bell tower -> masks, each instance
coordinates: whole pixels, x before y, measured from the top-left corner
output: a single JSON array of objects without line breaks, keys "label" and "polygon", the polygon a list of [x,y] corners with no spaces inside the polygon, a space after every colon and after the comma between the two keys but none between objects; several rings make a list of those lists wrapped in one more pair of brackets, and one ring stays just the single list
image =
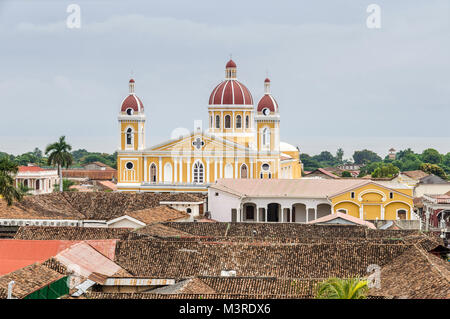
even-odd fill
[{"label": "bell tower", "polygon": [[145,149],[145,122],[146,118],[144,112],[144,107],[142,101],[135,95],[135,83],[134,79],[129,79],[129,95],[123,100],[118,118],[120,134],[119,149],[122,151],[137,151]]},{"label": "bell tower", "polygon": [[280,134],[279,130],[280,126],[280,120],[278,104],[273,97],[270,90],[270,79],[266,78],[264,82],[264,96],[260,100],[257,107],[256,123],[257,137],[257,149],[260,151],[279,152],[280,146]]}]

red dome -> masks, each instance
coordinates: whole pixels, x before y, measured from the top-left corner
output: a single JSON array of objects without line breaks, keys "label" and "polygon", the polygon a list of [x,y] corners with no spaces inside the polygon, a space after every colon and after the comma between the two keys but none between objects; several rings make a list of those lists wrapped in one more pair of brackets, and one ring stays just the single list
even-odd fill
[{"label": "red dome", "polygon": [[129,83],[135,83],[134,79],[131,78],[129,81]]},{"label": "red dome", "polygon": [[227,62],[226,67],[227,68],[236,68],[236,63],[231,59]]},{"label": "red dome", "polygon": [[226,80],[217,85],[216,87],[212,92],[209,99],[209,105],[253,105],[253,100],[250,92],[245,85],[236,80]]},{"label": "red dome", "polygon": [[125,112],[126,110],[130,108],[134,110],[135,112],[139,112],[144,110],[144,107],[142,102],[135,94],[131,94],[127,97],[126,97],[122,103],[121,110],[121,112]]},{"label": "red dome", "polygon": [[271,94],[265,94],[261,99],[258,104],[257,108],[257,112],[262,112],[263,109],[267,108],[271,111],[269,112],[277,112],[278,110],[278,105],[274,98],[273,98]]},{"label": "red dome", "polygon": [[268,78],[266,78],[264,82],[266,83],[270,83],[270,79]]}]

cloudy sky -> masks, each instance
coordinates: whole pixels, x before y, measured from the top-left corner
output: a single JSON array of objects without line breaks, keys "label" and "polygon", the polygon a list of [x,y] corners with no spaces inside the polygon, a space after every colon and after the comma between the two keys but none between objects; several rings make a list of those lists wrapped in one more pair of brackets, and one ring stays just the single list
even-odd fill
[{"label": "cloudy sky", "polygon": [[[432,146],[443,152],[450,152],[450,0],[413,0],[383,1],[379,0],[253,1],[172,0],[156,1],[63,1],[15,0],[0,2],[0,150],[16,154],[46,145],[64,134],[74,148],[85,148],[91,151],[114,152],[118,143],[117,116],[121,102],[128,91],[127,83],[132,73],[136,81],[136,93],[144,102],[147,119],[147,146],[167,140],[174,128],[181,127],[192,128],[194,119],[207,120],[207,104],[211,89],[224,78],[224,65],[231,54],[238,67],[238,78],[250,89],[256,102],[263,94],[263,81],[268,73],[272,81],[272,91],[280,106],[282,140],[299,146],[303,152],[314,154],[326,149],[334,152],[341,145],[349,158],[355,149],[370,148],[384,155],[391,146],[400,149],[410,147],[418,151]],[[366,24],[367,8],[373,2],[381,7],[381,29],[369,29]],[[81,9],[81,29],[67,29],[67,5],[77,3]]]}]

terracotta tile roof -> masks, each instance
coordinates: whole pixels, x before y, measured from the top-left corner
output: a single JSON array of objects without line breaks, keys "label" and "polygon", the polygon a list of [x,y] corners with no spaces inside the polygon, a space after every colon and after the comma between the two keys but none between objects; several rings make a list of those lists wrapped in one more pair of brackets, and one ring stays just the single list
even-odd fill
[{"label": "terracotta tile roof", "polygon": [[388,264],[383,267],[381,271],[381,289],[372,288],[369,294],[376,295],[398,297],[412,299],[450,299],[450,264],[440,258],[426,252],[418,247],[414,246]]},{"label": "terracotta tile roof", "polygon": [[350,215],[338,212],[336,213],[327,215],[312,221],[308,222],[310,224],[314,224],[330,222],[331,221],[340,218],[359,225],[368,227],[372,229],[376,229],[376,228],[372,223]]},{"label": "terracotta tile roof", "polygon": [[84,192],[64,192],[30,196],[26,196],[23,201],[14,203],[12,206],[7,206],[4,200],[0,199],[0,218],[11,218],[24,219],[28,218],[45,219],[62,219],[81,220],[85,219],[104,220],[110,220],[122,216],[127,212],[131,212],[159,206],[161,202],[203,202],[205,198],[194,194],[182,193],[171,194],[169,193],[141,193],[137,194],[121,193],[95,192],[90,193]]},{"label": "terracotta tile roof", "polygon": [[151,224],[135,230],[136,233],[141,234],[159,237],[192,237],[193,235],[182,231],[172,227],[164,225],[160,223],[155,223]]},{"label": "terracotta tile roof", "polygon": [[8,284],[11,280],[15,280],[15,285],[13,287],[13,297],[21,299],[34,292],[64,277],[65,276],[57,272],[38,263],[33,264],[25,267],[0,277],[0,287],[5,290],[7,290]]},{"label": "terracotta tile roof", "polygon": [[130,229],[120,228],[103,228],[81,227],[75,227],[67,226],[69,227],[37,226],[21,226],[14,237],[16,239],[39,240],[68,240],[72,241],[89,240],[119,239],[126,237],[130,233]]},{"label": "terracotta tile roof", "polygon": [[99,170],[92,169],[94,170],[78,169],[65,169],[62,173],[64,178],[87,178],[91,180],[108,180],[117,179],[117,170],[113,169]]},{"label": "terracotta tile roof", "polygon": [[155,294],[212,294],[217,292],[209,286],[202,280],[198,278],[192,278],[190,279],[183,280],[173,285],[171,285],[155,289],[150,291],[150,293]]},{"label": "terracotta tile roof", "polygon": [[192,299],[196,300],[201,299],[293,299],[289,296],[279,295],[255,295],[233,294],[164,294],[142,293],[110,293],[94,292],[90,292],[87,296],[88,299]]},{"label": "terracotta tile roof", "polygon": [[35,172],[44,171],[46,170],[38,166],[19,166],[18,169],[19,172]]},{"label": "terracotta tile roof", "polygon": [[410,246],[397,244],[369,244],[365,243],[319,244],[280,244],[268,243],[264,244],[250,243],[185,242],[181,241],[166,242],[146,240],[135,240],[133,241],[120,241],[117,246],[116,253],[116,262],[135,276],[181,279],[196,276],[220,276],[222,270],[235,270],[237,276],[291,278],[311,279],[316,278],[364,276],[369,264],[384,265],[405,251]]},{"label": "terracotta tile roof", "polygon": [[217,293],[222,294],[262,295],[281,295],[293,297],[310,298],[314,297],[317,284],[323,280],[316,279],[310,280],[269,277],[199,277],[201,280]]},{"label": "terracotta tile roof", "polygon": [[99,185],[105,189],[111,190],[112,191],[116,191],[117,189],[117,184],[114,183],[110,181],[99,181],[98,180],[97,185]]},{"label": "terracotta tile roof", "polygon": [[309,173],[304,175],[307,176],[318,172],[323,174],[334,179],[340,179],[340,177],[327,170],[323,168],[317,168],[317,169]]},{"label": "terracotta tile roof", "polygon": [[414,170],[412,171],[405,171],[400,174],[402,174],[408,176],[408,177],[416,180],[420,180],[420,179],[429,175],[429,174],[424,172],[421,170]]},{"label": "terracotta tile roof", "polygon": [[94,164],[100,167],[104,167],[109,169],[113,169],[113,168],[103,163],[98,161],[96,161],[89,163],[81,165],[84,167],[91,164]]},{"label": "terracotta tile roof", "polygon": [[138,220],[146,224],[149,224],[157,222],[161,222],[181,220],[187,219],[191,216],[186,213],[173,208],[166,205],[161,205],[159,206],[135,211],[125,212],[125,215],[129,216]]}]

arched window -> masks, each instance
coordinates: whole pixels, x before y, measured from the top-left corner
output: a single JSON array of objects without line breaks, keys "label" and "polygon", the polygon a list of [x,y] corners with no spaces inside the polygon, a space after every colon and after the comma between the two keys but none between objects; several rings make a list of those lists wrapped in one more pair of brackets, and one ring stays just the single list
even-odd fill
[{"label": "arched window", "polygon": [[242,126],[242,119],[241,115],[237,115],[236,118],[236,128],[241,128]]},{"label": "arched window", "polygon": [[215,127],[218,128],[220,128],[220,116],[218,115],[217,114],[215,118],[216,120]]},{"label": "arched window", "polygon": [[128,128],[126,132],[127,132],[126,135],[126,143],[127,145],[131,145],[132,143],[132,136],[133,136],[132,132],[132,128]]},{"label": "arched window", "polygon": [[155,164],[153,162],[150,167],[150,180],[152,183],[156,183],[157,179],[157,169]]},{"label": "arched window", "polygon": [[227,165],[226,163],[225,170],[225,178],[233,178],[233,168],[232,164],[228,163]]},{"label": "arched window", "polygon": [[270,129],[268,128],[264,128],[262,134],[262,143],[264,147],[270,147]]},{"label": "arched window", "polygon": [[247,178],[248,176],[247,171],[248,173],[247,166],[246,164],[242,164],[241,169],[241,178]]},{"label": "arched window", "polygon": [[167,183],[172,183],[172,165],[170,163],[166,163],[164,166],[164,182]]},{"label": "arched window", "polygon": [[247,115],[245,119],[245,127],[248,128],[249,128],[249,116]]},{"label": "arched window", "polygon": [[399,209],[397,212],[397,219],[405,220],[407,217],[407,211],[403,209]]},{"label": "arched window", "polygon": [[203,183],[204,181],[204,168],[203,164],[199,161],[198,161],[194,163],[193,170],[193,182],[196,183]]},{"label": "arched window", "polygon": [[231,128],[231,117],[230,115],[226,115],[225,118],[225,128]]}]

